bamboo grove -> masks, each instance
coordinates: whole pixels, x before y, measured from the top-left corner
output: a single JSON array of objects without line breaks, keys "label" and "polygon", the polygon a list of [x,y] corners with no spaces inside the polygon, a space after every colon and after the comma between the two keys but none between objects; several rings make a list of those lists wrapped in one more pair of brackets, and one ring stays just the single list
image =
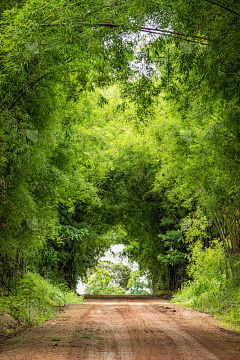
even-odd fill
[{"label": "bamboo grove", "polygon": [[236,276],[239,270],[240,208],[240,129],[239,125],[240,107],[240,7],[237,1],[121,0],[25,0],[5,0],[0,3],[0,281],[0,289],[14,292],[18,280],[28,269],[56,282],[65,282],[71,289],[75,289],[78,278],[86,276],[87,270],[96,264],[98,259],[111,244],[122,243],[130,260],[139,262],[140,270],[147,272],[153,291],[166,289],[175,290],[192,275],[187,270],[201,243],[202,249],[213,249],[222,246],[224,255],[223,270],[226,277]]}]

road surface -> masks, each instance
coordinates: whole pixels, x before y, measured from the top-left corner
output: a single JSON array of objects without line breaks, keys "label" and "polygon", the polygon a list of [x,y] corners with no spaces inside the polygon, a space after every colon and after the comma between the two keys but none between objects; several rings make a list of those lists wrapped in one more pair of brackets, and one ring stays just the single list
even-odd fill
[{"label": "road surface", "polygon": [[100,299],[88,299],[84,303],[72,305],[57,319],[44,322],[39,326],[12,339],[2,346],[0,360],[118,360],[233,360],[240,360],[240,334],[222,326],[219,322],[209,315],[193,311],[171,303],[166,300]]}]

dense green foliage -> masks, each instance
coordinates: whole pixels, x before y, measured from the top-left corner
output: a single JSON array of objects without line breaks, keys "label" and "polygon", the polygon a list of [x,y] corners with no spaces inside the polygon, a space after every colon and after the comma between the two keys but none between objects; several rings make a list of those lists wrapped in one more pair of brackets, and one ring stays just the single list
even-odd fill
[{"label": "dense green foliage", "polygon": [[174,302],[179,302],[186,305],[218,315],[222,319],[235,325],[240,326],[240,315],[239,311],[240,299],[240,287],[239,264],[236,263],[233,272],[229,267],[228,272],[231,275],[227,278],[225,268],[227,265],[222,243],[215,241],[211,247],[204,250],[201,243],[196,243],[193,249],[191,257],[191,263],[188,269],[189,274],[192,279],[190,282],[185,284],[174,297]]},{"label": "dense green foliage", "polygon": [[0,310],[9,312],[11,316],[28,324],[35,324],[43,321],[49,319],[59,313],[61,307],[65,305],[82,301],[82,298],[77,296],[76,294],[66,289],[65,285],[57,286],[52,285],[49,281],[42,279],[39,275],[28,272],[19,282],[17,293],[11,296],[2,295],[0,301]]},{"label": "dense green foliage", "polygon": [[[222,1],[134,0],[93,1],[51,0],[46,2],[37,0],[7,0],[0,3],[0,264],[0,290],[15,294],[20,277],[30,269],[55,283],[64,283],[73,290],[79,277],[86,277],[88,269],[96,265],[99,258],[112,243],[123,243],[130,260],[139,262],[140,273],[147,272],[151,290],[178,289],[186,279],[193,279],[189,289],[196,288],[196,272],[185,269],[194,269],[195,251],[220,259],[214,266],[222,276],[221,281],[203,271],[201,281],[209,292],[211,280],[217,297],[220,293],[219,282],[224,295],[228,286],[222,282],[225,277],[232,285],[232,292],[237,287],[240,233],[240,167],[239,163],[240,135],[239,125],[240,79],[240,6],[237,0]],[[199,292],[198,299],[194,298],[193,303],[203,302]],[[229,311],[235,311],[233,303]]]},{"label": "dense green foliage", "polygon": [[104,294],[114,295],[119,294],[144,295],[148,295],[150,291],[147,291],[148,285],[147,279],[142,278],[140,271],[132,271],[128,266],[121,263],[113,263],[109,261],[98,261],[97,265],[89,270],[85,289],[84,294],[95,294],[99,295]]},{"label": "dense green foliage", "polygon": [[120,263],[115,264],[108,261],[99,261],[97,265],[93,268],[89,269],[86,287],[84,294],[96,294],[98,295],[103,294],[126,294],[127,287],[129,278],[130,278],[131,269],[127,266]]},{"label": "dense green foliage", "polygon": [[134,295],[150,295],[150,291],[148,282],[146,276],[145,277],[141,276],[141,272],[137,270],[138,271],[132,271],[131,274],[130,278],[129,278],[127,286],[129,291],[128,292],[129,294]]}]

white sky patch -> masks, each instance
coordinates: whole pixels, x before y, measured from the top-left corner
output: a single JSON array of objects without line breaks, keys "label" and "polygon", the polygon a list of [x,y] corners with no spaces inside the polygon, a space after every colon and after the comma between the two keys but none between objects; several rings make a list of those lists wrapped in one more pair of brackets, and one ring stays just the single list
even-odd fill
[{"label": "white sky patch", "polygon": [[116,244],[118,245],[112,245],[108,251],[106,252],[104,256],[99,259],[102,261],[108,260],[111,261],[113,263],[117,263],[121,262],[125,265],[129,266],[130,267],[132,271],[134,271],[138,270],[138,266],[137,262],[130,263],[128,260],[128,257],[119,257],[119,253],[125,248],[125,245],[121,244]]}]

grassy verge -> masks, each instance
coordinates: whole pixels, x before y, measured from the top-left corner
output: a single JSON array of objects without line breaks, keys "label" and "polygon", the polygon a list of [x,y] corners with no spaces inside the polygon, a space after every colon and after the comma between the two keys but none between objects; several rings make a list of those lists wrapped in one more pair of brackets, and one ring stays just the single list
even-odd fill
[{"label": "grassy verge", "polygon": [[184,284],[181,289],[174,296],[172,302],[184,305],[213,314],[226,323],[234,325],[240,330],[240,285],[239,262],[237,262],[231,267],[229,266],[230,262],[226,258],[223,247],[219,242],[215,242],[212,247],[204,250],[200,244],[195,245],[188,271],[192,279],[192,280]]},{"label": "grassy verge", "polygon": [[171,302],[189,306],[194,309],[200,310],[211,314],[217,317],[226,323],[236,326],[240,331],[240,290],[233,287],[229,286],[223,289],[219,289],[218,285],[214,284],[211,288],[206,288],[205,284],[201,283],[201,281],[193,281],[186,284],[175,294],[173,299]]},{"label": "grassy verge", "polygon": [[18,290],[16,296],[1,296],[0,301],[0,312],[9,314],[12,318],[28,325],[37,324],[49,319],[59,313],[62,307],[68,304],[81,302],[84,299],[73,292],[66,289],[66,287],[59,285],[58,286],[51,284],[49,280],[43,279],[40,275],[29,272],[20,281]]}]

